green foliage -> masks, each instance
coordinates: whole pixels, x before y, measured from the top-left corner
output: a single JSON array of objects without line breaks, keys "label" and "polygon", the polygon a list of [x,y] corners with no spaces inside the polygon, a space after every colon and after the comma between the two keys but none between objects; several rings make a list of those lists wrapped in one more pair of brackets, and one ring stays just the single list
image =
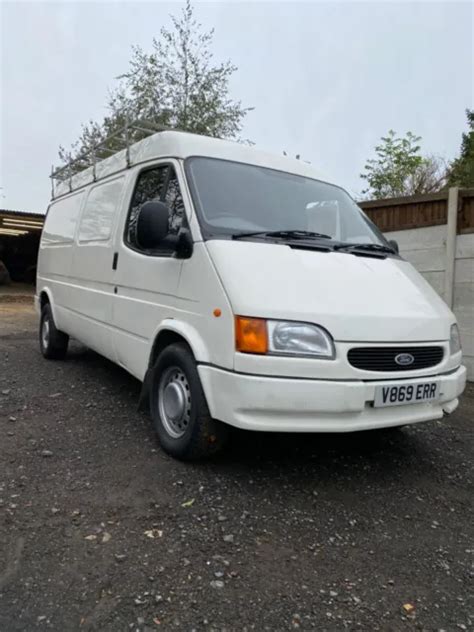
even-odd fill
[{"label": "green foliage", "polygon": [[[91,121],[82,127],[82,133],[70,151],[60,148],[59,155],[63,163],[68,162],[70,156],[76,158],[92,148],[100,146],[95,152],[100,159],[123,147],[123,137],[118,137],[104,143],[104,139],[123,127],[126,121],[142,121],[157,127],[171,128],[216,137],[236,139],[241,131],[243,120],[250,108],[243,108],[241,102],[232,100],[229,96],[229,80],[237,68],[229,61],[215,63],[210,49],[214,31],[204,32],[201,24],[196,21],[190,0],[188,0],[179,17],[171,16],[172,29],[162,28],[158,39],[153,40],[151,51],[147,52],[138,46],[134,47],[128,71],[119,77],[119,86],[109,95],[108,106],[109,113],[101,123]],[[133,130],[130,135],[133,141],[139,140],[147,134],[138,130]],[[91,164],[91,158],[86,158],[78,163],[74,170],[79,170]]]},{"label": "green foliage", "polygon": [[459,157],[452,162],[449,168],[448,179],[449,186],[474,187],[474,110],[467,109],[466,113],[468,125],[468,131],[462,135],[461,149]]},{"label": "green foliage", "polygon": [[368,198],[377,199],[405,196],[433,192],[442,188],[445,178],[445,170],[440,160],[434,156],[424,157],[420,154],[421,148],[419,144],[421,138],[409,132],[403,137],[397,137],[395,130],[390,130],[386,136],[381,138],[381,143],[375,147],[376,158],[367,161],[361,176],[367,183],[369,187],[361,193]]}]

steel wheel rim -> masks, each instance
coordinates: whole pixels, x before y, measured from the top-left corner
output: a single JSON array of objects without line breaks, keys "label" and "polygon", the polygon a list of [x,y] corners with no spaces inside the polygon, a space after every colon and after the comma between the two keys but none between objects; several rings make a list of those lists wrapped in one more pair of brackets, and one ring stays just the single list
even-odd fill
[{"label": "steel wheel rim", "polygon": [[184,372],[177,365],[164,370],[160,377],[158,388],[158,404],[159,414],[165,429],[169,436],[175,439],[181,438],[185,433],[190,422],[191,410],[191,392],[188,380]]},{"label": "steel wheel rim", "polygon": [[48,318],[44,318],[42,325],[41,333],[42,339],[43,349],[47,349],[49,345],[50,335],[50,327],[49,320]]}]

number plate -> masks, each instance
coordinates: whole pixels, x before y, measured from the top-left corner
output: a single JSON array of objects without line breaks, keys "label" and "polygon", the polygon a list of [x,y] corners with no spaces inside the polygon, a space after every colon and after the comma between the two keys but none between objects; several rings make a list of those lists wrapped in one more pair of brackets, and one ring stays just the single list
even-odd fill
[{"label": "number plate", "polygon": [[440,389],[439,382],[428,382],[424,383],[410,383],[382,386],[384,385],[377,386],[375,390],[374,407],[382,407],[427,402],[435,402],[439,397],[439,393]]}]

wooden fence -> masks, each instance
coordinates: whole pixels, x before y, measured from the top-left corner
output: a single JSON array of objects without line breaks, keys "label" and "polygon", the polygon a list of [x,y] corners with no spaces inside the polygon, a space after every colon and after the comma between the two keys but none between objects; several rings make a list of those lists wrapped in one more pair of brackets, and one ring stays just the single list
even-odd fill
[{"label": "wooden fence", "polygon": [[[390,232],[432,226],[443,225],[447,223],[448,191],[440,193],[400,198],[394,198],[361,202],[359,204],[374,223],[379,227],[382,232]],[[459,189],[458,194],[457,234],[474,233],[474,189]]]}]

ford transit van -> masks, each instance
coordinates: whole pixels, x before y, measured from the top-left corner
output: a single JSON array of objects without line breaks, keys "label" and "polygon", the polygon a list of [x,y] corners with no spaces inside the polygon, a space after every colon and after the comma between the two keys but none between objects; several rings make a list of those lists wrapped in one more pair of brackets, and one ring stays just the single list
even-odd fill
[{"label": "ford transit van", "polygon": [[142,400],[149,409],[162,448],[177,458],[190,459],[214,453],[225,443],[229,425],[256,431],[305,432],[349,432],[394,427],[441,418],[456,408],[466,380],[456,318],[431,287],[399,253],[395,242],[389,243],[343,188],[328,180],[304,162],[270,154],[240,144],[178,132],[161,131],[72,176],[59,175],[42,234],[38,268],[36,304],[40,317],[40,347],[45,358],[64,358],[70,336],[121,366],[143,383]]}]

